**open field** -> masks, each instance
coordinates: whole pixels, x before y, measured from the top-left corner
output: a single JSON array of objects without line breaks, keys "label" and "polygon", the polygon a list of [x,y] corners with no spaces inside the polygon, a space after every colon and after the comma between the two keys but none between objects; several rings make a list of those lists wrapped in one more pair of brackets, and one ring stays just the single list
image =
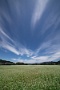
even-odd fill
[{"label": "open field", "polygon": [[60,66],[58,65],[44,65],[46,66],[42,65],[24,65],[16,66],[18,65],[12,66],[14,65],[8,66],[9,65],[5,66],[0,66],[0,90],[60,90]]}]

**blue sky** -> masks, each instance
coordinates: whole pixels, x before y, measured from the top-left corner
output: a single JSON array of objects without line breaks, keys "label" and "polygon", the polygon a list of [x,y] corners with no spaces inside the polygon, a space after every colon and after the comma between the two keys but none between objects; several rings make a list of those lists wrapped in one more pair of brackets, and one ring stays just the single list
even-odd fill
[{"label": "blue sky", "polygon": [[31,63],[38,63],[48,61],[52,61],[59,60],[60,58],[60,0],[0,0],[0,58],[3,59],[9,60],[14,62],[18,62]]}]

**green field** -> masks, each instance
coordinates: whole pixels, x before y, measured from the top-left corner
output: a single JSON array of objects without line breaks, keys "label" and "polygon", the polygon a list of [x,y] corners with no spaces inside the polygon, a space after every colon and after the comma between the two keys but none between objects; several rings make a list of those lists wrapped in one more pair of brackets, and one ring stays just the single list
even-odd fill
[{"label": "green field", "polygon": [[50,65],[44,65],[46,66],[42,65],[26,65],[22,66],[24,65],[18,66],[19,65],[14,66],[10,66],[6,65],[8,66],[0,66],[0,90],[60,90],[60,66],[58,65],[52,65],[48,66]]}]

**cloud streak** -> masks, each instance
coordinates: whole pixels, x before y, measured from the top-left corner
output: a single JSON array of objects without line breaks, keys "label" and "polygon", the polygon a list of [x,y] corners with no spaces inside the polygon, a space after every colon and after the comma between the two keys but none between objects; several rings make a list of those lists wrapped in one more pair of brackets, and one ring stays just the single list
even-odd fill
[{"label": "cloud streak", "polygon": [[47,12],[47,14],[45,18],[41,32],[42,32],[42,34],[46,33],[49,29],[50,30],[51,27],[53,33],[56,29],[57,29],[60,24],[60,11],[59,13],[60,6],[56,4],[55,6],[53,3],[53,6],[49,5],[46,12]]},{"label": "cloud streak", "polygon": [[48,0],[37,0],[34,11],[33,12],[32,19],[32,23],[31,23],[33,28],[34,27],[35,27],[36,24],[40,19],[43,13],[43,11],[44,11],[47,4]]},{"label": "cloud streak", "polygon": [[[58,4],[59,2],[55,0],[54,2],[54,0],[50,2],[50,0],[31,0],[29,1],[27,0],[23,2],[22,0],[13,1],[11,0],[4,1],[0,0],[1,4],[0,2],[0,50],[1,48],[0,53],[0,55],[3,56],[4,50],[7,50],[6,58],[7,56],[8,58],[10,54],[12,58],[17,61],[17,60],[23,62],[21,61],[31,63],[36,63],[48,61],[54,60],[59,58],[60,50],[60,4]],[[3,50],[1,49],[2,47],[3,49]],[[33,35],[32,33],[33,30]],[[17,58],[14,58],[15,57]]]},{"label": "cloud streak", "polygon": [[[24,55],[24,54],[28,56],[26,57],[30,57],[33,53],[32,50],[28,49],[24,46],[23,45],[19,46],[17,46],[17,43],[13,40],[4,32],[2,28],[0,28],[0,36],[1,40],[0,43],[0,47],[2,47],[18,55]],[[12,43],[12,44],[8,41],[10,40]],[[18,47],[18,48],[17,49],[17,47]]]},{"label": "cloud streak", "polygon": [[17,51],[14,46],[14,45],[10,43],[9,44],[9,40],[13,43],[15,42],[4,32],[2,28],[0,28],[0,36],[1,40],[0,43],[0,47],[2,47],[18,55],[19,55],[18,49]]},{"label": "cloud streak", "polygon": [[11,59],[14,61],[27,63],[38,63],[47,62],[59,60],[60,56],[60,51],[58,52],[57,52],[49,56],[41,56],[35,57],[37,56],[33,56],[29,59],[16,58]]}]

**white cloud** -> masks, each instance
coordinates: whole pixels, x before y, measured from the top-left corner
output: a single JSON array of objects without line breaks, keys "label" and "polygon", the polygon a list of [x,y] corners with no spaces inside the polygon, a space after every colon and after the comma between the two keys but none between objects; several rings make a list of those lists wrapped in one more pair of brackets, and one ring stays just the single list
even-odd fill
[{"label": "white cloud", "polygon": [[60,59],[60,52],[59,51],[53,54],[49,57],[49,60],[52,61]]},{"label": "white cloud", "polygon": [[13,61],[18,62],[29,63],[36,63],[36,59],[28,59],[16,58],[12,58]]},{"label": "white cloud", "polygon": [[44,62],[48,60],[49,61],[48,58],[50,57],[48,56],[39,56],[35,57],[31,57],[32,59],[36,61],[36,63],[39,63]]},{"label": "white cloud", "polygon": [[1,40],[8,39],[13,42],[13,40],[5,33],[1,27],[0,28],[0,37],[3,39]]},{"label": "white cloud", "polygon": [[[33,51],[29,49],[28,49],[25,47],[21,45],[19,45],[12,39],[6,34],[2,28],[0,28],[0,39],[1,37],[2,41],[0,41],[0,47],[2,47],[18,55],[27,55],[27,57],[30,57],[33,53]],[[9,42],[10,40],[12,43],[12,44]],[[17,47],[18,47],[18,48],[17,49]]]},{"label": "white cloud", "polygon": [[20,48],[20,54],[22,55],[26,54],[28,58],[29,57],[33,54],[33,51],[24,47],[22,48]]},{"label": "white cloud", "polygon": [[[47,50],[43,53],[49,54],[50,52],[51,54],[57,52],[58,49],[59,51],[59,43],[58,45],[56,44],[51,45],[53,44],[51,43],[55,40],[54,39],[57,39],[59,37],[56,38],[56,37],[53,39],[45,42],[43,43],[42,44],[37,50],[33,51],[29,49],[28,49],[25,47],[21,45],[17,45],[19,44],[17,43],[13,40],[4,32],[2,28],[0,28],[0,39],[1,37],[2,41],[0,41],[0,47],[2,47],[18,55],[26,55],[28,57],[32,57],[32,55],[35,59],[37,57],[40,51],[45,49]],[[8,41],[10,40],[12,43],[12,44]]]},{"label": "white cloud", "polygon": [[35,53],[35,55],[39,55],[37,54],[42,50],[49,48],[50,48],[52,41],[53,40],[49,40],[49,41],[44,42],[41,44],[42,45],[38,47]]},{"label": "white cloud", "polygon": [[16,49],[13,45],[13,44],[9,43],[9,40],[13,43],[15,42],[4,32],[2,28],[0,28],[0,36],[2,40],[0,43],[0,47],[4,48],[18,55],[19,55],[18,49],[17,51]]},{"label": "white cloud", "polygon": [[15,48],[13,47],[15,46],[12,46],[6,43],[7,44],[3,43],[2,46],[4,48],[18,55],[19,55],[19,51]]},{"label": "white cloud", "polygon": [[24,59],[20,57],[21,58],[13,58],[12,60],[16,62],[20,62],[29,63],[39,63],[52,61],[57,60],[59,60],[60,56],[60,52],[58,50],[57,52],[51,55],[43,56],[31,56],[30,59]]},{"label": "white cloud", "polygon": [[36,4],[32,17],[32,26],[34,27],[37,22],[41,17],[43,12],[45,9],[46,5],[48,1],[49,0],[37,0]]},{"label": "white cloud", "polygon": [[59,60],[60,56],[60,52],[58,51],[54,53],[55,54],[44,56],[39,56],[35,57],[33,56],[32,55],[31,60],[26,60],[29,61],[31,64],[32,62],[35,63],[47,62],[57,60]]},{"label": "white cloud", "polygon": [[23,58],[11,59],[17,62],[21,62],[28,63],[39,63],[47,61],[50,61],[46,59],[48,59],[48,56],[39,56],[41,57],[37,57],[35,58],[31,57],[30,59],[21,59]]},{"label": "white cloud", "polygon": [[49,12],[47,17],[45,17],[46,19],[44,22],[43,26],[41,31],[43,35],[48,29],[49,31],[49,27],[50,28],[53,26],[52,34],[54,32],[60,23],[60,13],[56,11],[58,11],[57,7],[59,7],[60,6],[55,7],[51,7],[50,5],[51,10],[50,13]]}]

